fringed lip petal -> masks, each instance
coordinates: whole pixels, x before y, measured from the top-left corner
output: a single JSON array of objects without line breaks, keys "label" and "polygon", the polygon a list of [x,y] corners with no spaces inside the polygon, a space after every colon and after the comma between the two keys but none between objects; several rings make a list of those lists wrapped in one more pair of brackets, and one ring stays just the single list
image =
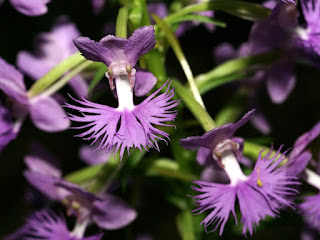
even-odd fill
[{"label": "fringed lip petal", "polygon": [[[99,149],[105,149],[108,153],[114,146],[116,151],[120,150],[121,159],[127,147],[128,152],[133,147],[140,149],[150,147],[154,147],[158,150],[157,140],[163,140],[169,136],[166,132],[157,129],[155,126],[171,126],[165,122],[174,120],[178,112],[170,110],[179,104],[179,101],[171,99],[174,93],[167,81],[162,87],[152,94],[132,110],[125,109],[121,111],[117,109],[94,103],[84,99],[80,100],[74,100],[82,105],[81,107],[76,106],[66,103],[65,107],[79,111],[81,116],[69,114],[69,119],[76,122],[88,123],[77,128],[86,128],[88,129],[77,136],[96,142],[100,139]],[[167,90],[163,93],[159,95],[158,94],[164,86],[168,86]]]}]

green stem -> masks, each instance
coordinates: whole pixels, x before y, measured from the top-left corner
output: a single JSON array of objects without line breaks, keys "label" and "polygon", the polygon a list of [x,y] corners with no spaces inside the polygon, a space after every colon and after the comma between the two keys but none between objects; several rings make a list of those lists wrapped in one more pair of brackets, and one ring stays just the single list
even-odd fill
[{"label": "green stem", "polygon": [[182,50],[178,40],[175,35],[167,24],[167,23],[154,14],[152,14],[152,16],[158,25],[162,30],[165,34],[165,35],[175,54],[180,63],[183,70],[189,83],[191,91],[195,98],[204,109],[205,107],[202,98],[199,92],[195,82],[193,74],[189,65]]},{"label": "green stem", "polygon": [[125,7],[121,7],[119,11],[116,22],[116,36],[119,37],[123,38],[127,38],[127,31],[128,13],[128,9]]},{"label": "green stem", "polygon": [[63,77],[42,93],[44,95],[49,96],[57,92],[58,91],[70,81],[74,76],[78,74],[86,68],[92,64],[92,62],[90,61],[84,61],[72,70],[66,75]]},{"label": "green stem", "polygon": [[204,129],[205,131],[209,131],[215,127],[215,123],[211,117],[206,110],[202,108],[200,104],[195,100],[189,89],[186,88],[180,83],[176,80],[172,80],[172,85],[175,89],[176,93],[180,96],[183,102],[189,109],[195,117],[200,123]]},{"label": "green stem", "polygon": [[79,52],[72,55],[68,58],[63,61],[56,66],[44,76],[34,83],[28,92],[28,95],[31,97],[35,96],[41,93],[45,90],[50,86],[66,72],[70,70],[72,68],[78,65],[84,61],[86,59],[82,57]]}]

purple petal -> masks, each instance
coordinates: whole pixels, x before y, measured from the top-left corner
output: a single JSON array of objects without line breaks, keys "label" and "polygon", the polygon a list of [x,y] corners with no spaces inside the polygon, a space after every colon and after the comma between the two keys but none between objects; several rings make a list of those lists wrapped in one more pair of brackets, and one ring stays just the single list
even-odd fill
[{"label": "purple petal", "polygon": [[135,76],[135,80],[134,91],[135,95],[140,97],[145,95],[149,92],[151,91],[151,90],[155,85],[157,81],[157,78],[150,72],[146,70],[140,68],[136,66],[137,71]]},{"label": "purple petal", "polygon": [[147,6],[148,11],[150,20],[152,24],[155,24],[155,22],[153,18],[152,19],[151,14],[155,14],[156,15],[162,19],[166,17],[168,14],[168,10],[165,4],[166,3],[160,2],[150,2],[152,3],[148,3]]},{"label": "purple petal", "polygon": [[312,157],[312,155],[310,152],[306,151],[302,153],[301,153],[296,157],[295,158],[291,158],[289,157],[288,175],[291,176],[300,176],[301,174],[306,168],[308,164]]},{"label": "purple petal", "polygon": [[308,144],[312,142],[314,139],[320,135],[320,122],[318,122],[311,130],[307,132],[302,135],[295,141],[292,151],[290,152],[289,159],[292,159],[298,156],[304,151]]},{"label": "purple petal", "polygon": [[12,120],[11,115],[7,108],[5,108],[0,102],[0,152],[8,145],[11,140],[15,139],[18,133],[18,131],[15,131],[14,128]]},{"label": "purple petal", "polygon": [[105,6],[106,0],[92,0],[92,5],[94,14],[96,14],[96,15],[100,13],[101,13]]},{"label": "purple petal", "polygon": [[[174,96],[174,91],[169,85],[165,93],[156,96],[160,91],[169,82],[166,82],[163,86],[151,95],[131,111],[126,110],[118,111],[118,110],[104,105],[93,103],[84,99],[81,101],[73,99],[84,106],[82,107],[78,107],[67,103],[66,107],[79,111],[83,116],[70,115],[69,119],[76,122],[85,123],[87,124],[76,128],[83,129],[88,128],[86,131],[76,136],[84,138],[87,140],[94,139],[93,143],[100,139],[99,148],[104,149],[108,152],[114,147],[116,148],[115,153],[120,149],[120,155],[122,159],[126,147],[128,151],[132,147],[140,149],[148,147],[153,147],[159,150],[157,140],[164,140],[170,136],[167,133],[154,127],[155,125],[162,126],[173,126],[163,123],[167,121],[173,121],[177,114],[172,108],[176,107],[179,103],[179,101],[170,99]],[[118,126],[120,122],[120,128]]]},{"label": "purple petal", "polygon": [[0,89],[5,92],[5,94],[19,102],[25,104],[28,102],[28,99],[24,82],[23,81],[23,77],[21,73],[11,65],[7,63],[7,62],[0,58]]},{"label": "purple petal", "polygon": [[313,29],[314,30],[318,29],[319,31],[320,23],[319,25],[320,17],[320,1],[318,0],[303,0],[302,2],[301,0],[301,5],[304,17],[307,23],[309,29]]},{"label": "purple petal", "polygon": [[196,158],[199,165],[204,166],[208,166],[216,163],[212,156],[212,150],[204,147],[199,147]]},{"label": "purple petal", "polygon": [[200,177],[201,181],[210,182],[227,184],[231,182],[230,181],[228,176],[225,171],[225,170],[218,166],[210,166],[208,167],[207,167],[201,172]]},{"label": "purple petal", "polygon": [[192,189],[202,194],[193,197],[198,207],[194,211],[200,214],[208,210],[212,210],[207,217],[200,223],[204,225],[205,231],[211,224],[215,225],[214,229],[211,231],[215,231],[220,226],[219,236],[221,236],[223,232],[226,223],[229,217],[230,213],[232,213],[234,217],[237,225],[237,220],[235,212],[236,188],[228,185],[212,183],[200,181],[193,182],[200,187],[192,186]]},{"label": "purple petal", "polygon": [[47,8],[46,4],[50,2],[50,0],[10,0],[11,5],[18,11],[23,14],[30,16],[39,16],[44,14],[47,12]]},{"label": "purple petal", "polygon": [[85,145],[81,147],[79,153],[81,161],[82,160],[89,165],[95,165],[107,162],[110,156],[102,149],[98,149],[98,146],[95,146],[97,147]]},{"label": "purple petal", "polygon": [[57,178],[61,178],[62,174],[60,170],[57,165],[58,165],[58,160],[42,146],[38,144],[32,146],[32,150],[30,155],[25,156],[25,160],[24,158],[25,163],[28,167],[29,171],[41,173],[45,175],[50,175]]},{"label": "purple petal", "polygon": [[236,52],[233,46],[230,44],[226,42],[219,45],[214,49],[213,53],[214,59],[217,64],[220,64],[224,62],[232,59],[236,57]]},{"label": "purple petal", "polygon": [[271,127],[264,114],[258,109],[255,113],[255,115],[251,118],[251,122],[254,126],[256,128],[262,133],[266,135],[270,133],[271,129]]},{"label": "purple petal", "polygon": [[70,121],[67,119],[67,115],[59,104],[52,98],[39,96],[40,97],[35,98],[33,103],[31,105],[30,112],[31,118],[34,124],[40,129],[45,131],[50,132],[62,131],[68,129],[70,125]]},{"label": "purple petal", "polygon": [[320,232],[320,194],[317,194],[317,195],[305,197],[303,203],[299,205],[300,212],[304,215],[307,223],[313,228]]},{"label": "purple petal", "polygon": [[46,175],[40,172],[36,171],[31,171],[29,170],[24,172],[24,175],[27,180],[32,186],[43,194],[50,199],[59,201],[63,199],[67,194],[63,192],[60,193],[58,189],[55,185],[55,183],[59,179],[51,175]]},{"label": "purple petal", "polygon": [[124,51],[127,57],[127,61],[131,64],[132,67],[136,65],[136,63],[140,57],[153,49],[156,43],[155,38],[154,27],[152,26],[145,26],[135,30],[125,45],[125,47]]},{"label": "purple petal", "polygon": [[108,230],[112,230],[119,229],[126,226],[136,219],[137,214],[136,211],[132,208],[126,203],[118,197],[110,195],[104,195],[102,201],[96,201],[94,204],[94,208],[92,218],[95,223],[101,228]]},{"label": "purple petal", "polygon": [[88,95],[88,84],[84,78],[79,75],[77,75],[74,77],[68,82],[71,87],[75,93],[76,93],[78,97],[87,97]]},{"label": "purple petal", "polygon": [[22,51],[18,53],[17,60],[17,65],[22,71],[33,79],[36,80],[40,79],[40,78],[51,70],[54,65],[54,63],[42,57],[38,57],[24,51]]},{"label": "purple petal", "polygon": [[213,150],[217,144],[224,140],[229,139],[231,139],[237,129],[244,125],[252,116],[255,110],[252,110],[247,113],[236,123],[229,123],[216,128],[206,133],[201,136],[190,137],[183,139],[180,140],[180,144],[185,148],[189,149],[193,149],[201,147],[204,147]]},{"label": "purple petal", "polygon": [[274,103],[279,103],[277,104],[284,102],[292,91],[295,85],[296,81],[296,77],[293,71],[293,67],[291,62],[284,60],[283,61],[279,61],[273,65],[269,72],[269,76],[267,78],[267,87],[269,95],[271,99]]},{"label": "purple petal", "polygon": [[84,57],[88,59],[88,60],[102,62],[109,66],[112,62],[117,61],[126,60],[124,53],[124,45],[127,41],[126,39],[118,38],[109,34],[108,36],[104,37],[100,42],[96,42],[86,37],[80,37],[74,40],[74,43]]}]

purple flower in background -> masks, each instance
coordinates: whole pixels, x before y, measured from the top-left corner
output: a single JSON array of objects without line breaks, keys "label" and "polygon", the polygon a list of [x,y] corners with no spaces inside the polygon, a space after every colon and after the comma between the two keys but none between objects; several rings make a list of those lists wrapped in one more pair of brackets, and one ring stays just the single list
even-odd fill
[{"label": "purple flower in background", "polygon": [[100,13],[101,13],[105,6],[106,0],[93,0],[91,1],[94,14],[96,14],[96,15]]},{"label": "purple flower in background", "polygon": [[[73,40],[80,36],[80,34],[75,25],[64,17],[58,18],[50,33],[42,33],[37,36],[35,43],[36,48],[34,54],[24,51],[19,52],[17,59],[17,66],[25,73],[35,80],[37,80],[50,71],[54,67],[62,61],[69,57],[73,54],[77,52],[77,48],[73,45]],[[76,75],[68,82],[71,87],[79,97],[86,97],[88,92],[88,84],[82,76]]]},{"label": "purple flower in background", "polygon": [[316,230],[320,233],[320,193],[316,194],[318,195],[310,196],[308,196],[304,198],[304,202],[303,203],[299,205],[300,212],[305,216],[306,223],[311,227]]},{"label": "purple flower in background", "polygon": [[10,140],[14,139],[19,131],[22,124],[28,113],[29,113],[32,121],[36,126],[38,128],[44,131],[50,132],[54,132],[66,130],[69,126],[70,123],[64,111],[58,102],[53,98],[41,94],[30,98],[29,96],[24,83],[23,76],[17,69],[0,58],[0,88],[5,94],[8,100],[8,107],[1,106],[1,119],[0,117],[2,127],[1,130],[0,145],[2,149]]},{"label": "purple flower in background", "polygon": [[214,225],[213,231],[220,227],[219,235],[222,235],[224,227],[231,212],[235,218],[236,223],[235,205],[236,199],[239,203],[240,210],[242,217],[241,222],[243,226],[242,234],[246,234],[248,230],[251,236],[257,224],[267,216],[276,217],[282,207],[293,207],[293,203],[288,197],[298,192],[290,185],[298,185],[296,178],[288,176],[287,171],[287,166],[278,166],[286,157],[280,154],[281,147],[275,156],[271,157],[272,151],[268,152],[264,158],[260,154],[253,171],[249,176],[244,175],[238,164],[238,163],[230,149],[222,153],[222,162],[224,169],[228,175],[230,180],[230,184],[223,184],[198,181],[193,182],[197,185],[191,188],[201,194],[193,197],[198,207],[195,212],[200,213],[211,210],[208,216],[200,223],[204,225],[206,230],[210,225]]},{"label": "purple flower in background", "polygon": [[82,223],[84,227],[93,222],[101,228],[109,230],[121,228],[131,223],[136,218],[137,214],[129,205],[119,198],[110,194],[101,193],[99,196],[82,189],[77,185],[66,181],[62,179],[61,171],[51,163],[47,161],[47,155],[44,160],[43,155],[34,155],[26,156],[25,162],[28,167],[24,174],[30,184],[46,196],[51,200],[60,201],[67,209],[67,213],[70,215],[76,215],[78,223]]},{"label": "purple flower in background", "polygon": [[166,4],[162,2],[150,2],[152,3],[148,3],[147,6],[148,11],[150,20],[152,24],[155,24],[155,22],[153,18],[151,17],[151,13],[152,13],[163,19],[164,18],[168,15],[168,10]]},{"label": "purple flower in background", "polygon": [[11,5],[18,11],[23,14],[30,16],[39,16],[45,14],[47,11],[48,10],[46,5],[52,1],[50,0],[9,0]]},{"label": "purple flower in background", "polygon": [[320,1],[318,0],[301,0],[300,2],[302,7],[302,11],[306,22],[306,28],[298,27],[297,26],[296,31],[298,38],[298,44],[302,47],[304,51],[312,57],[315,55],[320,57]]},{"label": "purple flower in background", "polygon": [[[138,96],[142,96],[151,90],[157,80],[151,73],[144,70],[134,68],[139,58],[153,48],[155,44],[154,30],[152,26],[146,26],[136,30],[129,39],[120,38],[110,35],[106,36],[99,42],[94,42],[88,38],[82,37],[75,40],[75,44],[86,58],[93,61],[97,61],[105,63],[108,67],[108,71],[106,74],[109,80],[110,88],[116,90],[118,102],[118,108],[114,108],[107,106],[91,102],[85,99],[79,100],[74,100],[83,106],[77,106],[66,103],[66,107],[79,111],[83,115],[79,116],[70,114],[69,120],[86,124],[75,128],[82,129],[89,128],[77,136],[88,140],[93,139],[93,143],[100,139],[99,149],[105,149],[107,153],[114,147],[116,152],[120,149],[121,160],[127,147],[128,152],[131,147],[135,147],[140,149],[148,147],[153,147],[159,150],[157,140],[164,140],[169,137],[169,134],[154,127],[154,125],[165,126],[173,126],[163,123],[167,121],[173,121],[177,115],[176,110],[171,110],[179,104],[179,100],[171,100],[174,95],[174,90],[169,87],[168,80],[164,85],[138,105],[134,105],[133,98],[133,92]],[[167,84],[167,91],[159,95],[158,94]]]},{"label": "purple flower in background", "polygon": [[105,163],[109,160],[110,156],[110,154],[106,153],[103,149],[99,149],[98,146],[95,145],[91,146],[87,145],[83,145],[80,149],[79,154],[80,159],[82,160],[89,165],[95,165],[103,163]]},{"label": "purple flower in background", "polygon": [[12,119],[11,112],[10,114],[9,110],[0,104],[0,152],[2,151],[11,140],[15,139],[18,133],[19,129],[18,130],[19,126],[15,127],[13,122]]},{"label": "purple flower in background", "polygon": [[69,231],[65,218],[57,215],[53,211],[49,210],[41,210],[36,212],[27,219],[25,225],[23,226],[10,236],[5,239],[8,240],[21,240],[19,239],[30,240],[42,239],[49,240],[55,240],[59,239],[64,240],[99,240],[103,237],[103,233],[88,237],[83,237],[84,233],[84,230],[81,225],[76,226],[72,232]]}]

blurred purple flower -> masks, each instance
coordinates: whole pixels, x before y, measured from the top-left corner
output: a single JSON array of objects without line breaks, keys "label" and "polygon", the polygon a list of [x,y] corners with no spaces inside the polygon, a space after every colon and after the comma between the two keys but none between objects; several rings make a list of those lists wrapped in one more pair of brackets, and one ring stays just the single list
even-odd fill
[{"label": "blurred purple flower", "polygon": [[49,210],[41,210],[36,212],[27,219],[25,225],[23,226],[14,233],[6,238],[6,240],[21,240],[19,239],[30,240],[42,239],[49,240],[55,240],[59,239],[64,240],[99,240],[103,237],[103,233],[88,237],[83,237],[84,233],[84,230],[81,225],[76,226],[72,232],[69,231],[65,218],[57,215],[53,211]]},{"label": "blurred purple flower", "polygon": [[[79,111],[82,115],[78,116],[70,114],[69,120],[86,124],[75,128],[81,129],[88,128],[86,131],[76,136],[89,140],[92,139],[94,144],[99,138],[101,140],[98,148],[105,149],[107,153],[114,147],[116,153],[120,148],[120,155],[122,159],[126,147],[128,152],[131,147],[135,147],[140,149],[148,147],[153,147],[159,150],[157,139],[164,140],[169,137],[169,134],[154,127],[153,125],[166,126],[173,126],[163,123],[167,121],[173,121],[177,114],[175,110],[170,110],[179,104],[179,100],[171,100],[174,95],[174,90],[169,87],[168,80],[164,85],[138,105],[134,105],[133,98],[133,92],[138,96],[142,96],[149,92],[156,83],[156,79],[150,72],[138,68],[134,68],[139,58],[152,49],[155,45],[155,39],[153,26],[146,26],[136,30],[129,39],[120,38],[110,35],[106,36],[99,42],[95,42],[85,37],[81,37],[75,40],[75,44],[86,58],[93,61],[97,61],[105,63],[108,67],[108,71],[105,75],[108,77],[111,90],[116,89],[116,96],[118,100],[118,108],[114,108],[107,106],[91,102],[85,99],[75,101],[84,106],[77,106],[66,103],[66,107],[72,109]],[[168,86],[164,94],[157,95],[166,85]]]},{"label": "blurred purple flower", "polygon": [[306,28],[299,27],[295,30],[298,36],[298,44],[302,47],[303,51],[307,53],[311,58],[314,56],[320,57],[320,0],[301,0],[302,11],[306,22]]},{"label": "blurred purple flower", "polygon": [[89,224],[94,221],[100,228],[109,230],[122,228],[132,222],[136,218],[137,212],[129,206],[129,205],[119,198],[110,194],[103,193],[98,196],[84,190],[77,185],[63,180],[61,171],[52,164],[38,155],[32,155],[26,157],[25,161],[28,167],[24,174],[30,184],[50,199],[53,200],[59,201],[66,206],[68,214],[76,215],[78,222]]},{"label": "blurred purple flower", "polygon": [[[65,17],[59,17],[49,33],[42,33],[37,36],[35,43],[36,48],[34,54],[24,51],[19,52],[17,58],[17,66],[25,73],[35,80],[37,80],[47,73],[58,64],[73,54],[77,52],[77,48],[73,45],[73,40],[80,36],[80,34],[75,25]],[[86,97],[88,92],[88,84],[82,76],[76,75],[68,82],[71,87],[79,97]]]},{"label": "blurred purple flower", "polygon": [[91,3],[92,3],[93,13],[97,15],[97,14],[101,13],[105,6],[106,0],[92,0]]},{"label": "blurred purple flower", "polygon": [[106,153],[103,149],[99,149],[97,145],[90,146],[88,145],[82,145],[79,151],[79,156],[81,160],[82,160],[89,165],[95,165],[107,162],[110,156],[110,154]]},{"label": "blurred purple flower", "polygon": [[11,5],[18,11],[23,14],[30,16],[39,16],[45,14],[47,11],[48,10],[46,5],[52,1],[50,0],[10,0]]},{"label": "blurred purple flower", "polygon": [[164,18],[168,15],[168,10],[166,4],[162,2],[150,2],[152,3],[148,3],[147,6],[148,11],[150,20],[152,24],[155,24],[155,22],[153,18],[151,16],[152,13],[163,19]]},{"label": "blurred purple flower", "polygon": [[[40,129],[49,132],[54,132],[66,130],[69,126],[70,123],[64,111],[58,102],[53,98],[41,94],[33,97],[29,97],[24,83],[23,76],[17,69],[0,58],[0,89],[4,92],[8,99],[9,105],[6,109],[1,105],[1,124],[3,127],[1,131],[0,143],[1,149],[11,140],[15,138],[26,116],[29,112],[32,122]],[[13,122],[12,118],[16,119]]]},{"label": "blurred purple flower", "polygon": [[201,213],[211,209],[210,213],[200,224],[204,224],[205,230],[211,225],[215,226],[213,231],[220,227],[219,235],[222,235],[224,227],[229,217],[232,212],[237,225],[237,220],[235,212],[235,204],[236,200],[239,202],[240,210],[242,217],[241,221],[244,226],[242,232],[245,235],[248,230],[251,236],[257,224],[267,216],[276,217],[282,207],[293,207],[293,203],[288,197],[298,192],[290,186],[299,184],[294,176],[288,176],[287,171],[287,166],[278,166],[287,156],[280,154],[281,147],[275,156],[271,157],[272,151],[268,152],[264,158],[260,154],[253,171],[249,176],[244,175],[232,153],[228,150],[222,153],[222,163],[226,172],[231,180],[229,184],[212,183],[201,181],[194,181],[198,185],[191,188],[201,194],[193,197],[198,207],[194,212]]}]

